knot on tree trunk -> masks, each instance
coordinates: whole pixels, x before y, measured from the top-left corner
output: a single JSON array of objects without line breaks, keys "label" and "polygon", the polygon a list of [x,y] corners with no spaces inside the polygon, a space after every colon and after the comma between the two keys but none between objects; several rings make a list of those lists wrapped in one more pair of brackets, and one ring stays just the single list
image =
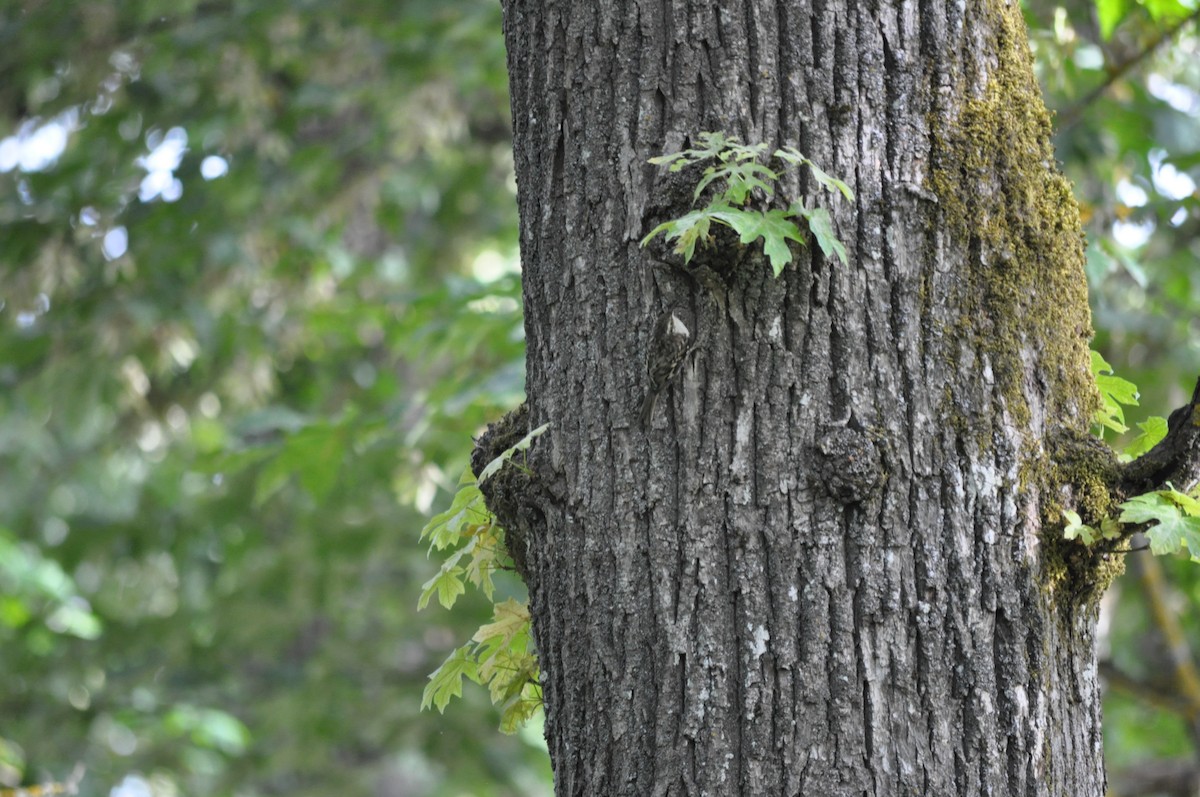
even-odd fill
[{"label": "knot on tree trunk", "polygon": [[819,478],[827,491],[836,500],[845,504],[862,502],[883,482],[883,469],[879,452],[874,442],[867,433],[847,426],[840,426],[827,431],[817,442],[815,448],[817,456]]},{"label": "knot on tree trunk", "polygon": [[1047,474],[1053,498],[1042,506],[1044,528],[1053,531],[1045,540],[1058,555],[1051,558],[1062,563],[1072,586],[1070,593],[1076,600],[1089,600],[1100,595],[1120,569],[1114,556],[1128,551],[1128,539],[1147,527],[1143,524],[1122,525],[1120,533],[1086,546],[1065,539],[1061,532],[1065,509],[1075,510],[1083,524],[1096,528],[1112,522],[1120,512],[1121,504],[1134,496],[1171,487],[1183,492],[1189,492],[1200,479],[1200,384],[1199,380],[1190,401],[1170,414],[1167,435],[1151,450],[1131,462],[1119,462],[1114,451],[1103,441],[1081,432],[1062,431],[1053,438],[1050,448],[1051,467]]},{"label": "knot on tree trunk", "polygon": [[[516,452],[501,468],[478,485],[488,508],[496,517],[504,532],[505,546],[519,575],[528,582],[528,554],[531,541],[541,538],[538,532],[545,526],[545,516],[539,506],[543,491],[539,487],[536,475],[528,466],[524,452]],[[476,440],[471,459],[472,471],[478,476],[494,460],[516,444],[530,432],[528,404],[523,403],[494,423]]]},{"label": "knot on tree trunk", "polygon": [[1082,607],[1093,607],[1113,579],[1124,570],[1123,543],[1115,539],[1101,539],[1091,546],[1067,539],[1064,533],[1067,510],[1076,512],[1084,523],[1097,528],[1116,511],[1116,507],[1125,498],[1119,487],[1120,467],[1115,452],[1103,441],[1085,432],[1071,429],[1060,429],[1047,439],[1047,454],[1035,471],[1032,481],[1038,496],[1041,529],[1043,576],[1047,583],[1055,586],[1059,608],[1075,615]]}]

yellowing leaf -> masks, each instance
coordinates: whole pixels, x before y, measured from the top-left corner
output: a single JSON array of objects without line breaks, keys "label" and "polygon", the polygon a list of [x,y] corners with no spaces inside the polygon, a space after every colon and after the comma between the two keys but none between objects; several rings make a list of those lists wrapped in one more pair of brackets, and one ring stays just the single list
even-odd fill
[{"label": "yellowing leaf", "polygon": [[472,557],[465,570],[465,577],[482,591],[487,598],[491,599],[494,591],[492,573],[498,568],[503,544],[498,526],[493,523],[475,526],[476,543],[473,548]]},{"label": "yellowing leaf", "polygon": [[497,705],[501,705],[518,696],[531,681],[536,679],[538,674],[537,658],[530,654],[524,653],[497,657],[498,661],[489,668],[486,664],[480,666],[480,676],[487,681],[492,702]]},{"label": "yellowing leaf", "polygon": [[530,621],[530,617],[527,604],[518,602],[511,598],[504,602],[495,605],[493,614],[494,622],[481,626],[472,638],[476,642],[483,643],[494,638],[499,638],[505,643],[509,643],[517,633],[528,627]]}]

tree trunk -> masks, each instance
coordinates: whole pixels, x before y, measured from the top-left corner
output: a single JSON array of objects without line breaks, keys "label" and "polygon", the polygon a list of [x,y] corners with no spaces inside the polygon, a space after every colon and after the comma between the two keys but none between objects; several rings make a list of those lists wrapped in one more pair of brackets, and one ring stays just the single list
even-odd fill
[{"label": "tree trunk", "polygon": [[[529,425],[552,422],[528,458],[538,486],[518,538],[543,674],[547,734],[558,795],[1103,795],[1104,783],[1094,641],[1095,601],[1112,567],[1102,556],[1083,562],[1061,543],[1061,508],[1076,503],[1053,444],[1085,433],[1096,397],[1086,358],[1090,327],[1077,208],[1052,159],[1049,122],[1031,68],[1024,25],[1017,0],[862,2],[855,0],[505,0],[525,287]],[[776,279],[760,253],[719,240],[704,257],[732,265],[717,301],[666,252],[638,246],[651,227],[690,209],[692,182],[647,163],[648,157],[685,148],[703,131],[723,131],[748,143],[791,144],[854,188],[855,201],[835,200],[803,175],[784,189],[829,207],[850,264],[793,246],[797,259]],[[644,428],[637,418],[647,385],[645,360],[654,321],[669,306],[685,314],[699,348]]]}]

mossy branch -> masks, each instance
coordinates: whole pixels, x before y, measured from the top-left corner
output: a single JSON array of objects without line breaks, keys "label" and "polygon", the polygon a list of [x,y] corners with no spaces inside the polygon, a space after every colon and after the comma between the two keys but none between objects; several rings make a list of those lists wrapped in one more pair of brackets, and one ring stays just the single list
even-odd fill
[{"label": "mossy branch", "polygon": [[[1100,552],[1118,550],[1112,546],[1144,531],[1152,553],[1160,555],[1187,551],[1194,561],[1200,562],[1200,444],[1200,379],[1189,402],[1172,413],[1169,419],[1153,418],[1138,424],[1140,431],[1120,457],[1099,438],[1077,436],[1065,433],[1055,438],[1052,453],[1066,505],[1051,510],[1051,514],[1062,513],[1064,539],[1078,541]],[[1092,352],[1092,368],[1102,401],[1093,421],[1101,436],[1106,429],[1121,433],[1130,431],[1125,424],[1123,406],[1137,405],[1137,386],[1113,374],[1111,367],[1097,352]]]},{"label": "mossy branch", "polygon": [[1145,454],[1121,467],[1117,486],[1123,494],[1132,495],[1163,489],[1170,485],[1181,492],[1188,493],[1200,482],[1200,379],[1198,379],[1189,403],[1172,412],[1168,420],[1168,432],[1162,440]]}]

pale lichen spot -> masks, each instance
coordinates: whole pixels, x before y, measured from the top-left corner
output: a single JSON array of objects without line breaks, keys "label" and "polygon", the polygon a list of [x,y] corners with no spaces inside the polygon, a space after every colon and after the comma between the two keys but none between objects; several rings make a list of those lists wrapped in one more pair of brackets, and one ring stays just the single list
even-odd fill
[{"label": "pale lichen spot", "polygon": [[767,643],[770,638],[769,632],[764,626],[760,625],[756,628],[751,627],[752,635],[750,646],[752,655],[757,659],[762,657],[767,649]]},{"label": "pale lichen spot", "polygon": [[782,321],[781,316],[776,315],[772,320],[768,330],[768,338],[772,341],[779,341],[782,337]]}]

